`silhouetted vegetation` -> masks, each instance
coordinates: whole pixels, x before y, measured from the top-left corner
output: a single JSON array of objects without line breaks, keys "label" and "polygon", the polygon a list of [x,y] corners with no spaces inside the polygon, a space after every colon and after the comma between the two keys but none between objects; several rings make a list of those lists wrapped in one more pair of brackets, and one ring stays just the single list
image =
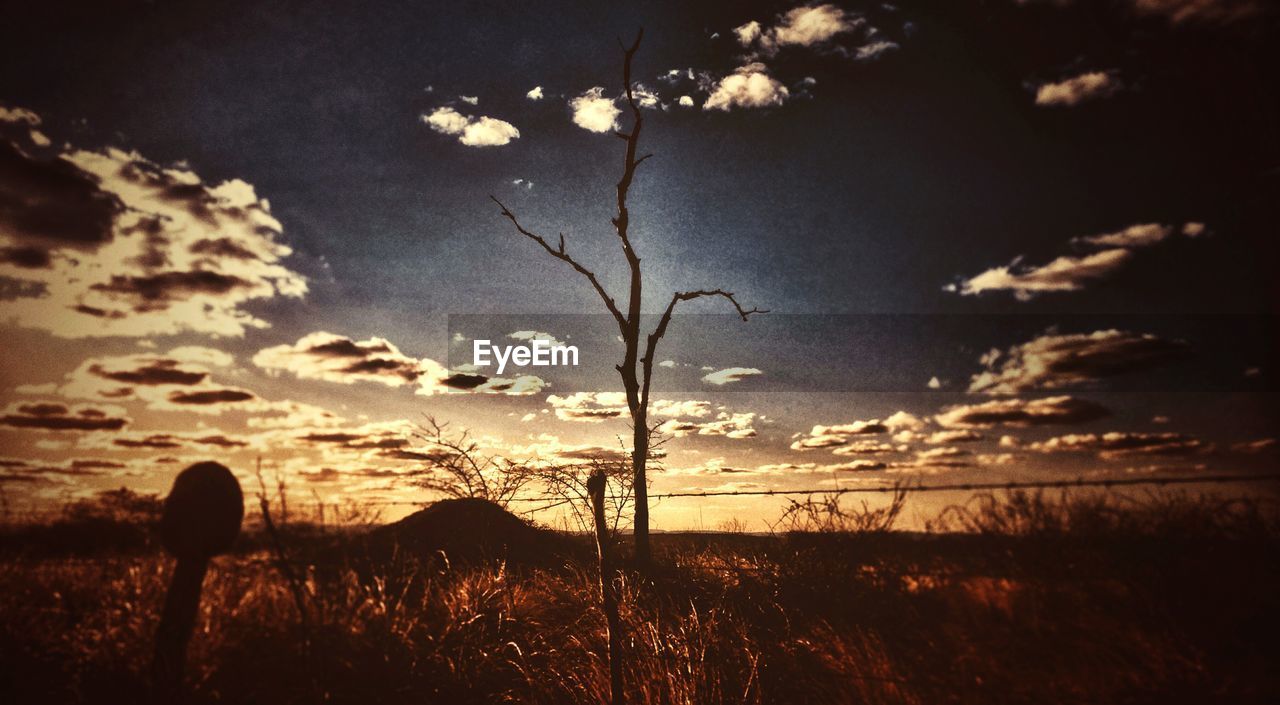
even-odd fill
[{"label": "silhouetted vegetation", "polygon": [[[1139,496],[1014,493],[985,496],[939,515],[928,533],[887,531],[886,516],[837,505],[844,527],[817,505],[799,511],[819,531],[654,535],[654,569],[642,578],[624,569],[616,582],[628,700],[638,703],[882,702],[886,703],[1117,702],[1274,702],[1280,694],[1275,596],[1280,580],[1275,519],[1254,502],[1175,493]],[[362,551],[364,532],[295,523],[279,526],[302,583],[307,621],[303,628],[291,589],[260,539],[243,537],[236,554],[213,559],[189,653],[187,682],[195,702],[251,703],[605,702],[611,685],[595,555],[573,549],[534,566],[490,556],[464,563],[435,553],[394,549],[376,560]],[[63,543],[12,548],[40,530],[11,526],[0,570],[0,697],[5,702],[139,702],[147,696],[149,654],[172,563],[151,544],[105,550],[89,536],[80,537],[96,554]],[[490,533],[514,532],[523,541],[571,541],[589,547],[589,539],[515,528],[516,518],[487,503],[482,511],[440,510],[397,526],[419,537],[448,530],[458,542],[483,533],[466,524],[482,514]],[[133,522],[145,533],[153,511],[117,513],[124,507],[154,507],[151,499],[114,494],[65,514]],[[446,514],[446,527],[425,520]]]}]

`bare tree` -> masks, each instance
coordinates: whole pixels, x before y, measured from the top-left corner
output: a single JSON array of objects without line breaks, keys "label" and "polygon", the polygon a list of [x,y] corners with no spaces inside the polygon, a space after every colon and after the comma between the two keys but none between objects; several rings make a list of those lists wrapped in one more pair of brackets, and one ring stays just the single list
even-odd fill
[{"label": "bare tree", "polygon": [[567,506],[566,520],[569,525],[584,533],[595,532],[592,500],[589,489],[589,479],[600,475],[606,484],[605,503],[606,523],[611,537],[617,533],[633,499],[632,470],[629,453],[610,454],[602,453],[583,463],[553,463],[539,466],[531,465],[531,473],[549,501],[548,508]]},{"label": "bare tree", "polygon": [[429,452],[417,454],[425,466],[415,474],[415,483],[421,488],[442,493],[450,498],[477,498],[489,500],[505,508],[519,491],[534,478],[528,465],[485,452],[466,430],[450,434],[448,423],[443,423],[428,415],[414,435],[429,445]]},{"label": "bare tree", "polygon": [[637,155],[637,149],[644,122],[640,107],[635,98],[631,76],[633,58],[640,46],[644,32],[640,30],[630,47],[624,45],[623,80],[626,100],[633,118],[630,132],[614,131],[626,143],[623,173],[616,186],[616,214],[611,220],[630,271],[629,293],[625,314],[592,272],[568,253],[563,233],[554,246],[545,238],[524,227],[513,213],[495,197],[490,196],[519,233],[540,245],[549,255],[566,263],[589,282],[617,323],[624,346],[623,362],[615,367],[621,376],[632,421],[633,435],[632,463],[635,509],[634,532],[636,559],[642,564],[648,563],[650,557],[646,467],[649,456],[650,429],[648,422],[650,384],[656,345],[665,334],[677,304],[699,298],[718,297],[727,299],[745,322],[751,314],[767,312],[756,308],[745,309],[732,293],[723,289],[704,289],[675,292],[666,306],[657,325],[641,344],[642,273],[640,261],[629,236],[630,218],[627,200],[637,167],[653,154]]}]

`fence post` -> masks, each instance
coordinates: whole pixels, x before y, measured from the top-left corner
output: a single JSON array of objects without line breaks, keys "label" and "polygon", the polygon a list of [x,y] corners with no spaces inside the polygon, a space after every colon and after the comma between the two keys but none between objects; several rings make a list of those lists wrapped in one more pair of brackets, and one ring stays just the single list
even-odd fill
[{"label": "fence post", "polygon": [[622,705],[625,701],[622,666],[622,632],[615,581],[614,563],[611,553],[610,536],[605,516],[604,497],[606,478],[602,468],[596,468],[588,479],[587,487],[592,503],[598,558],[601,596],[607,623],[608,651],[610,672],[611,698],[612,705]]},{"label": "fence post", "polygon": [[187,645],[193,629],[204,577],[211,557],[228,549],[239,533],[244,512],[243,495],[238,481],[226,467],[216,462],[201,462],[187,468],[178,474],[164,504],[160,526],[161,544],[177,560],[156,634],[152,669],[154,693],[158,702],[174,702],[179,700]]}]

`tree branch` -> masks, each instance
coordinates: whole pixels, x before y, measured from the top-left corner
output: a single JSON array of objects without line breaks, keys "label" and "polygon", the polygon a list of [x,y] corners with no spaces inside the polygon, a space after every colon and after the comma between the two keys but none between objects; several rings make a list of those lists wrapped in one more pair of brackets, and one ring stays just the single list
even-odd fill
[{"label": "tree branch", "polygon": [[626,141],[626,148],[623,173],[616,187],[617,195],[617,213],[612,222],[622,243],[624,253],[633,271],[633,277],[638,279],[639,259],[634,250],[629,239],[629,212],[627,206],[627,198],[637,165],[636,152],[643,125],[641,110],[635,99],[632,81],[632,60],[639,48],[644,32],[640,28],[631,47],[623,46],[624,52],[623,74],[625,95],[633,117],[633,125],[628,133],[617,132],[618,136]]},{"label": "tree branch", "polygon": [[768,313],[768,311],[756,308],[746,309],[738,302],[734,294],[721,289],[699,290],[674,293],[659,321],[658,325],[648,337],[645,354],[641,360],[643,367],[642,403],[648,404],[652,365],[657,343],[664,335],[677,305],[681,302],[706,297],[723,297],[732,303],[737,313],[745,323],[751,314]]},{"label": "tree branch", "polygon": [[543,237],[528,230],[521,225],[515,215],[500,201],[494,195],[489,196],[501,209],[502,215],[511,221],[518,232],[542,246],[546,252],[557,259],[566,262],[589,281],[625,334],[626,330],[626,319],[593,273],[567,253],[563,234],[560,234],[558,247],[552,247]]}]

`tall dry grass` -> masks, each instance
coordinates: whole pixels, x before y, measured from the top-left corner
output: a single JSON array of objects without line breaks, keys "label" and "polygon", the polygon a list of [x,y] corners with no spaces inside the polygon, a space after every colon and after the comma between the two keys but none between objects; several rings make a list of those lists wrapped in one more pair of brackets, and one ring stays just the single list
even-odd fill
[{"label": "tall dry grass", "polygon": [[[969,533],[824,532],[766,536],[731,534],[658,537],[657,570],[647,579],[626,575],[620,584],[629,700],[636,703],[1269,702],[1278,695],[1275,592],[1280,583],[1274,526],[1256,506],[1171,494],[1116,504],[1043,496],[993,496],[940,518]],[[497,563],[463,566],[399,555],[375,565],[337,556],[329,547],[311,551],[296,537],[309,613],[305,630],[289,588],[264,552],[253,549],[213,561],[189,655],[188,679],[195,702],[248,703],[605,702],[609,689],[603,619],[595,606],[599,588],[590,562],[522,569]],[[29,555],[10,550],[0,564],[0,698],[7,702],[139,702],[144,699],[151,640],[171,565],[154,551],[74,556]]]}]

